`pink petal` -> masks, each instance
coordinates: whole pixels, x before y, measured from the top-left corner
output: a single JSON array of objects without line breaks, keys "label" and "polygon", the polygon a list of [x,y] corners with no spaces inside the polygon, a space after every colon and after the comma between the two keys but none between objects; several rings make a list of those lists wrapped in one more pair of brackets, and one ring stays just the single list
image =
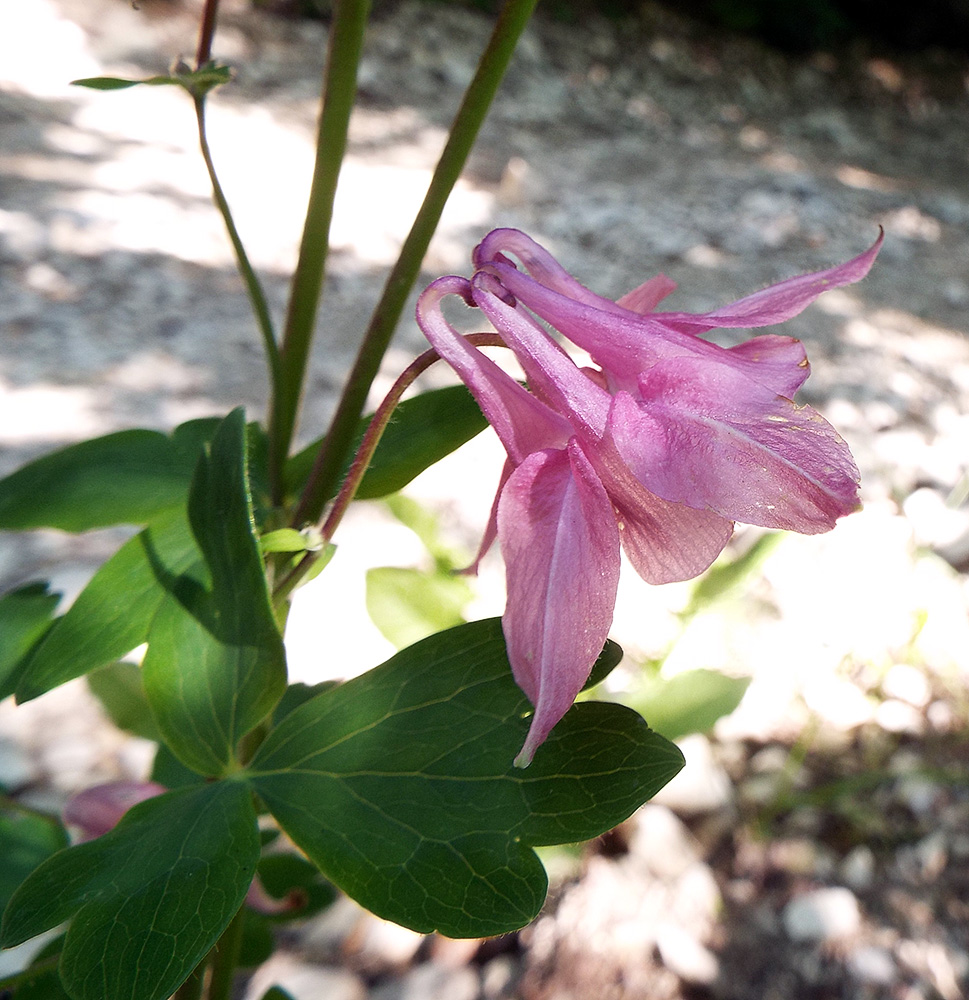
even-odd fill
[{"label": "pink petal", "polygon": [[836,519],[858,508],[858,473],[845,442],[823,418],[808,406],[800,407],[730,368],[708,366],[697,360],[682,358],[661,363],[641,377],[639,401],[624,392],[616,395],[609,427],[618,450],[638,478],[651,491],[668,500],[700,509],[711,509],[725,517],[763,526],[815,533],[831,529]]},{"label": "pink petal", "polygon": [[622,547],[634,568],[646,582],[656,585],[691,579],[706,570],[726,545],[733,532],[733,522],[710,510],[701,510],[663,499],[652,493],[635,478],[610,440],[601,443],[593,454],[595,467],[615,509],[619,524]]},{"label": "pink petal", "polygon": [[433,282],[420,296],[417,306],[417,321],[432,346],[455,370],[470,390],[510,456],[517,463],[532,451],[547,447],[564,447],[571,432],[568,422],[531,394],[450,326],[441,311],[441,300],[452,293],[463,298],[470,294],[470,285],[464,278],[446,277]]},{"label": "pink petal", "polygon": [[81,829],[81,840],[89,840],[102,835],[112,829],[129,809],[138,803],[166,792],[166,788],[154,782],[128,781],[117,781],[91,787],[72,796],[65,805],[62,816],[65,824]]},{"label": "pink petal", "polygon": [[604,432],[611,398],[609,392],[577,366],[572,360],[525,311],[503,301],[494,291],[494,279],[479,273],[472,282],[474,300],[515,353],[524,371],[532,392],[539,396],[558,412],[568,414],[570,422],[592,436],[601,437]]},{"label": "pink petal", "polygon": [[771,325],[785,321],[797,315],[825,291],[861,280],[867,275],[881,247],[885,231],[880,230],[879,236],[870,248],[853,259],[831,268],[795,277],[771,286],[719,309],[703,314],[671,313],[657,314],[657,318],[673,326],[700,327],[705,330],[732,327],[747,328]]},{"label": "pink petal", "polygon": [[652,312],[661,300],[677,289],[677,283],[665,275],[660,274],[642,284],[617,300],[616,304],[621,307],[640,314],[644,314]]},{"label": "pink petal", "polygon": [[[703,326],[703,330],[674,329],[659,320],[671,314],[655,313],[642,317],[628,311],[610,312],[574,301],[541,285],[508,264],[495,263],[489,268],[518,300],[578,346],[586,350],[606,373],[611,391],[624,390],[635,393],[638,375],[664,359],[679,357],[697,357],[733,367],[754,379],[764,378],[779,389],[801,384],[806,376],[803,351],[798,347],[782,349],[777,342],[772,347],[765,341],[748,350],[726,349],[698,338],[695,334],[710,329],[712,325]],[[491,315],[480,294],[481,278],[477,276],[473,282],[475,300],[504,336],[506,317],[514,310],[504,303]],[[517,341],[511,345],[520,358],[529,349]]]},{"label": "pink petal", "polygon": [[547,450],[531,454],[511,475],[502,493],[498,514],[498,533],[506,566],[508,597],[503,623],[509,658],[515,678],[535,708],[527,739],[514,763],[526,767],[537,749],[574,701],[604,644],[612,621],[619,576],[619,536],[612,505],[598,477],[576,441],[571,441],[567,450]]},{"label": "pink petal", "polygon": [[742,369],[745,375],[773,390],[779,395],[792,398],[810,374],[810,366],[802,343],[794,338],[770,334],[752,338],[727,350],[727,354],[734,359],[741,358],[748,363]]}]

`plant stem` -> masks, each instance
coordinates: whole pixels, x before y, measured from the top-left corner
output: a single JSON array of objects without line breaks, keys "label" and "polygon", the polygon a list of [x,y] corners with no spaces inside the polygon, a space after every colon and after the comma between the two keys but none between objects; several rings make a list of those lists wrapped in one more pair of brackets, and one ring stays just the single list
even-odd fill
[{"label": "plant stem", "polygon": [[246,914],[245,906],[241,906],[210,953],[211,965],[211,976],[207,993],[207,1000],[230,1000],[231,996],[235,973],[241,950]]},{"label": "plant stem", "polygon": [[356,91],[356,77],[370,4],[368,0],[336,0],[330,33],[316,148],[316,158],[297,264],[292,283],[279,358],[279,377],[274,383],[269,425],[269,471],[274,500],[278,505],[283,499],[283,469],[293,436],[302,395],[306,368],[325,272],[333,207],[339,174],[346,149],[348,128]]},{"label": "plant stem", "polygon": [[201,69],[203,65],[209,61],[211,53],[211,47],[215,30],[219,0],[205,0],[200,27],[195,64],[196,70]]},{"label": "plant stem", "polygon": [[[330,541],[351,502],[365,474],[382,435],[402,395],[415,379],[441,358],[435,350],[428,350],[415,359],[400,375],[371,418],[356,454],[320,532],[324,544]],[[274,605],[280,606],[303,578],[321,554],[308,552],[279,582],[273,593]],[[465,336],[469,342],[478,346],[506,347],[505,343],[497,333],[476,333]]]},{"label": "plant stem", "polygon": [[263,341],[272,387],[277,384],[279,377],[280,359],[268,303],[264,291],[245,250],[216,172],[208,143],[205,121],[205,96],[195,96],[194,100],[201,153],[210,179],[214,203],[221,215],[236,256],[238,270],[245,284]]},{"label": "plant stem", "polygon": [[334,493],[368,395],[451,191],[463,168],[512,55],[516,44],[535,7],[537,0],[507,0],[459,109],[424,200],[376,307],[323,444],[317,462],[292,523],[296,525],[319,518],[327,501]]}]

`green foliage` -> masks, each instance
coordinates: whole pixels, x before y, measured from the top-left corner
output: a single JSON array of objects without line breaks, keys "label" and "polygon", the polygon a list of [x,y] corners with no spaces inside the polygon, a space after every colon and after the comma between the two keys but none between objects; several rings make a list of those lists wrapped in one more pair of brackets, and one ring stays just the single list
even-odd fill
[{"label": "green foliage", "polygon": [[3,947],[14,946],[70,919],[60,963],[60,978],[73,1000],[166,1000],[214,944],[242,902],[256,866],[260,846],[250,794],[243,784],[228,781],[166,794],[141,803],[130,810],[114,830],[93,841],[62,850],[41,864],[16,891],[4,916],[0,937]]},{"label": "green foliage", "polygon": [[153,717],[144,691],[141,668],[132,663],[120,661],[89,673],[86,679],[89,687],[116,726],[121,729],[146,739],[160,741],[161,736]]},{"label": "green foliage", "polygon": [[219,421],[215,417],[181,424],[170,436],[151,430],[128,430],[75,444],[41,457],[0,481],[0,530],[23,530],[45,527],[77,532],[118,524],[146,524],[161,513],[183,504],[201,446],[210,438]]},{"label": "green foliage", "polygon": [[417,569],[396,567],[376,567],[366,573],[366,607],[371,619],[385,637],[400,649],[428,636],[464,622],[463,611],[474,595],[465,578],[438,571],[429,573]]},{"label": "green foliage", "polygon": [[709,732],[718,719],[733,712],[740,703],[750,683],[750,678],[733,678],[714,670],[699,669],[684,672],[668,679],[660,678],[645,681],[628,702],[645,716],[654,730],[670,740],[675,740],[692,733]]},{"label": "green foliage", "polygon": [[370,569],[366,576],[366,606],[371,619],[385,637],[400,649],[427,636],[465,622],[464,610],[475,594],[465,578],[456,574],[457,565],[469,562],[442,542],[437,519],[434,514],[410,498],[397,494],[387,498],[386,505],[399,521],[413,531],[423,543],[433,561],[433,568],[429,571],[396,567],[378,567]]},{"label": "green foliage", "polygon": [[186,67],[179,67],[173,75],[159,75],[142,79],[132,79],[112,77],[98,77],[79,79],[71,81],[73,85],[95,90],[108,91],[126,89],[137,86],[178,86],[183,88],[194,97],[201,97],[214,88],[227,83],[231,80],[232,74],[228,66],[210,63],[197,70],[190,70]]},{"label": "green foliage", "polygon": [[[404,401],[396,408],[393,417],[383,434],[356,495],[357,499],[377,499],[399,491],[420,473],[471,439],[486,427],[487,423],[475,401],[462,385],[425,392]],[[322,442],[320,438],[289,459],[286,468],[287,491],[297,495],[305,485]],[[355,452],[370,422],[370,416],[361,420],[351,454]]]},{"label": "green foliage", "polygon": [[538,914],[548,883],[533,846],[589,839],[619,823],[668,781],[683,764],[677,748],[647,728],[641,717],[621,706],[596,703],[579,704],[560,722],[527,771],[511,766],[528,728],[529,705],[510,675],[499,620],[485,620],[440,633],[401,652],[379,668],[309,700],[285,718],[260,747],[248,770],[249,780],[285,831],[330,879],[375,913],[425,933],[434,930],[455,937],[500,934],[524,925]]},{"label": "green foliage", "polygon": [[59,823],[41,816],[10,807],[0,801],[0,857],[4,858],[0,869],[0,909],[4,908],[15,890],[38,865],[57,851],[67,846],[68,839],[65,831]]},{"label": "green foliage", "polygon": [[19,678],[16,694],[19,701],[30,700],[67,681],[119,659],[147,640],[150,626],[173,581],[200,568],[201,558],[183,507],[160,514],[141,532],[122,546],[95,574],[65,614],[57,619],[27,658]]},{"label": "green foliage", "polygon": [[59,594],[49,593],[46,583],[32,583],[11,592],[0,598],[0,698],[5,698],[15,690],[25,658],[30,650],[50,627],[52,614],[59,600]]},{"label": "green foliage", "polygon": [[254,530],[247,474],[245,423],[241,409],[226,417],[197,465],[190,493],[188,513],[195,538],[204,558],[207,579],[202,583],[192,575],[173,580],[151,624],[143,670],[144,687],[153,716],[168,746],[183,763],[203,774],[219,774],[232,767],[237,742],[272,710],[286,687],[285,653],[270,602],[259,546]]}]

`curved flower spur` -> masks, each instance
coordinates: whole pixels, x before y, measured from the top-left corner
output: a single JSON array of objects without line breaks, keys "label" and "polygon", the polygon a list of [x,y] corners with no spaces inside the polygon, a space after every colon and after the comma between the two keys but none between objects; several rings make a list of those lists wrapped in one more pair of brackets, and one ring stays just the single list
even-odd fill
[{"label": "curved flower spur", "polygon": [[[614,303],[594,294],[569,275],[546,250],[518,230],[492,231],[475,250],[472,280],[449,276],[433,283],[418,300],[417,319],[429,341],[467,384],[508,453],[481,553],[498,537],[505,562],[508,598],[503,624],[513,675],[536,709],[517,764],[524,767],[583,686],[610,628],[618,583],[620,543],[636,570],[651,584],[688,579],[706,570],[729,540],[735,521],[807,533],[823,532],[858,507],[858,472],[845,442],[815,410],[791,401],[810,369],[801,343],[792,338],[767,333],[726,349],[697,336],[719,327],[759,327],[782,322],[798,314],[825,290],[858,281],[868,273],[884,236],[863,254],[837,267],[791,279],[703,315],[653,310],[677,286],[661,274]],[[527,391],[446,322],[439,303],[450,293],[481,309],[516,356],[529,382]],[[597,369],[580,369],[537,319],[589,353]],[[515,254],[521,270],[505,254]]]}]

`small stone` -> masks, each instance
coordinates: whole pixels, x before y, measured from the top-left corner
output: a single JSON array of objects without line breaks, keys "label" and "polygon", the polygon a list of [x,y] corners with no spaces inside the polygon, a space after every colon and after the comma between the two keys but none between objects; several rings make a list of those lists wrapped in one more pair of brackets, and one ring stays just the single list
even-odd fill
[{"label": "small stone", "polygon": [[849,852],[842,861],[840,867],[841,876],[850,887],[855,890],[864,890],[870,888],[874,880],[876,861],[873,851],[866,845],[858,845]]},{"label": "small stone", "polygon": [[657,937],[656,943],[661,959],[667,968],[685,982],[694,985],[710,986],[716,979],[719,972],[719,962],[716,955],[683,928],[676,925],[668,925],[662,929]]},{"label": "small stone", "polygon": [[889,952],[881,947],[866,945],[855,949],[847,956],[847,966],[852,975],[862,982],[880,986],[891,986],[897,978],[897,970],[894,962]]},{"label": "small stone", "polygon": [[260,1000],[271,987],[277,986],[283,989],[296,1000],[318,1000],[322,997],[332,1000],[367,1000],[367,989],[358,977],[347,971],[306,963],[288,954],[277,952],[255,972],[244,995],[245,1000]]},{"label": "small stone", "polygon": [[449,969],[431,963],[427,963],[413,968],[399,979],[382,984],[371,991],[369,1000],[477,1000],[480,988],[479,976],[471,968]]},{"label": "small stone", "polygon": [[911,705],[897,699],[888,699],[878,706],[875,715],[875,721],[881,728],[894,733],[908,733],[914,735],[920,735],[924,728],[924,721],[920,712]]},{"label": "small stone", "polygon": [[811,891],[794,898],[785,906],[782,917],[785,930],[791,939],[798,942],[821,941],[832,941],[847,937],[856,932],[860,926],[861,916],[857,900],[852,892],[844,887],[828,887]]},{"label": "small stone", "polygon": [[40,770],[27,751],[17,743],[4,739],[0,739],[0,785],[9,792],[14,792],[31,784],[40,777]]},{"label": "small stone", "polygon": [[634,814],[630,822],[632,831],[629,841],[629,852],[638,862],[642,862],[650,872],[662,878],[675,878],[687,870],[699,857],[698,846],[693,836],[684,824],[665,806],[651,803],[644,806]]}]

